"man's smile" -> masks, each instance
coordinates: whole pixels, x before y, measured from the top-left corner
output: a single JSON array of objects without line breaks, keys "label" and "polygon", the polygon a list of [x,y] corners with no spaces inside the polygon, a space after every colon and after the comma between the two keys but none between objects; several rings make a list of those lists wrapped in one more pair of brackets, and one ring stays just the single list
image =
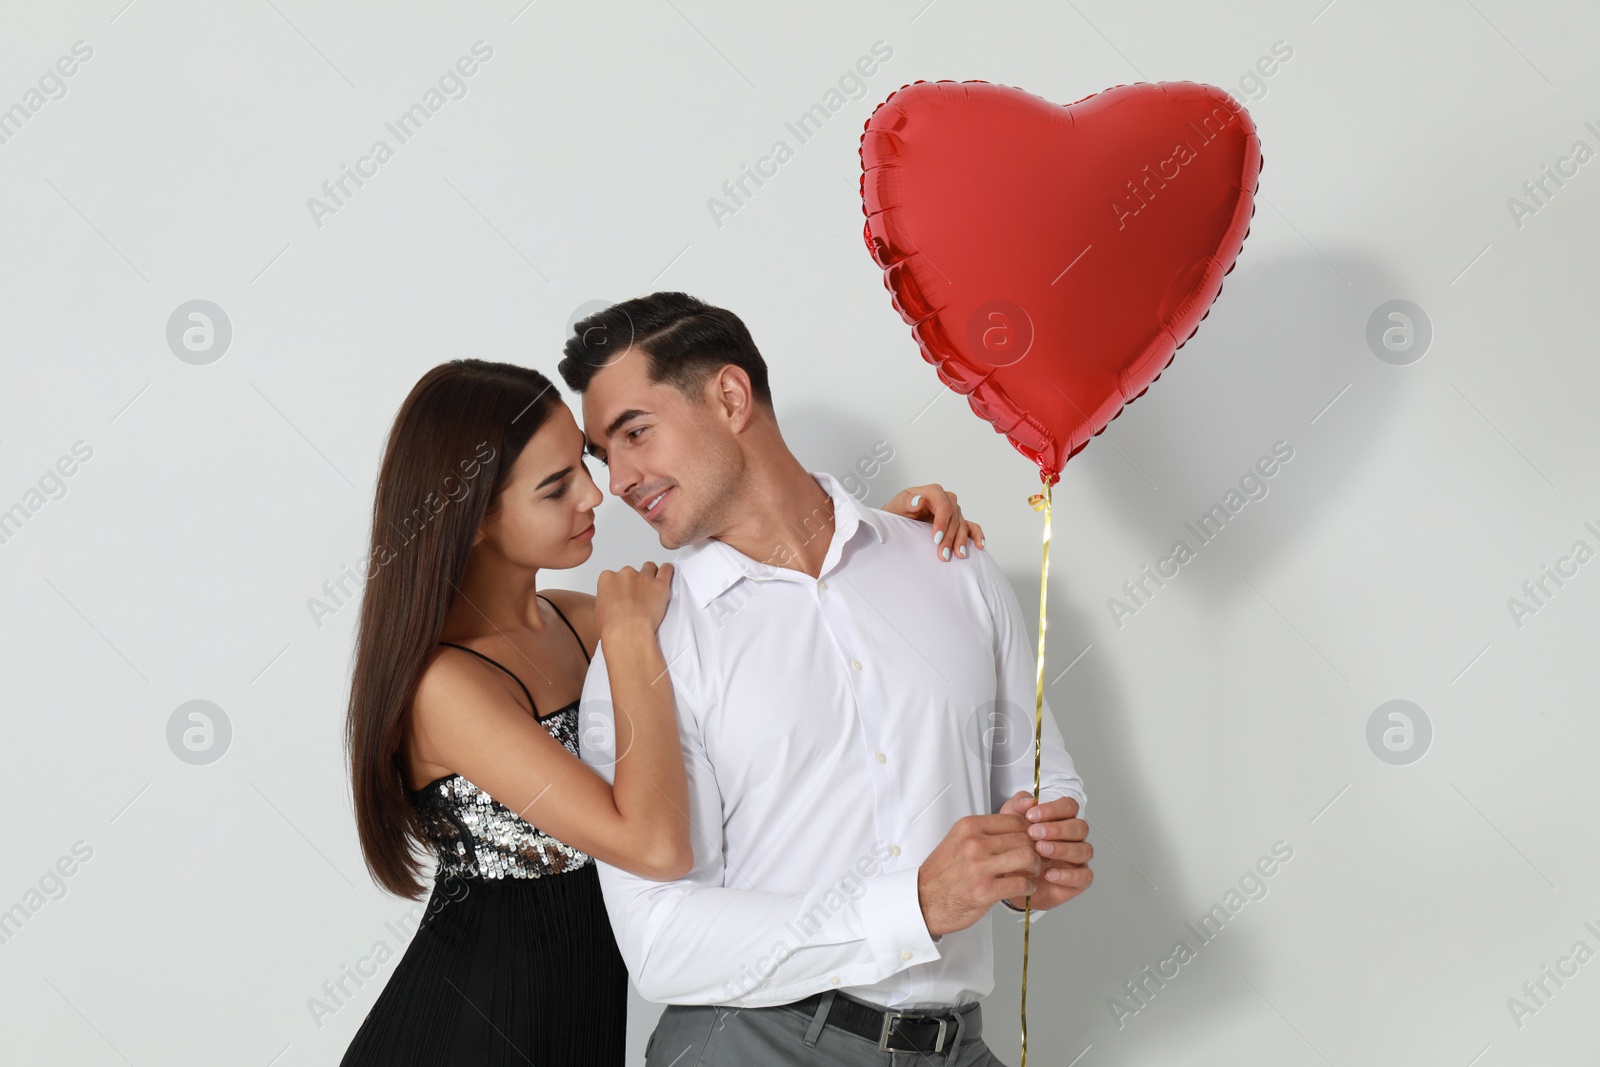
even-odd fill
[{"label": "man's smile", "polygon": [[649,496],[641,498],[638,507],[647,521],[655,521],[662,513],[666,499],[672,490],[672,486],[656,492]]}]

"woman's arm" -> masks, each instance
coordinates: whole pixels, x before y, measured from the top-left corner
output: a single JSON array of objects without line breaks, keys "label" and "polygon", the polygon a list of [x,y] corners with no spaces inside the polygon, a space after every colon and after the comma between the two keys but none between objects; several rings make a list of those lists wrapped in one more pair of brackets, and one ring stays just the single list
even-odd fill
[{"label": "woman's arm", "polygon": [[[630,566],[600,574],[594,606],[594,626],[603,644],[614,713],[616,762],[611,776],[615,807],[629,823],[639,826],[646,836],[641,848],[653,858],[658,880],[674,880],[687,874],[694,864],[688,813],[689,795],[672,686],[657,634],[670,595],[673,564],[646,563],[637,569]],[[608,860],[612,865],[630,869],[627,863]]]},{"label": "woman's arm", "polygon": [[535,722],[495,668],[464,652],[441,648],[422,676],[412,710],[413,749],[420,758],[461,775],[547,834],[602,861],[647,878],[666,881],[686,874],[693,862],[687,818],[687,788],[671,688],[655,632],[670,592],[671,564],[639,571],[607,572],[600,577],[605,604],[576,626],[594,634],[595,616],[602,623],[617,721],[619,759],[613,787]]},{"label": "woman's arm", "polygon": [[955,494],[935,484],[907,487],[884,505],[882,510],[922,521],[930,522],[934,529],[932,537],[936,553],[940,559],[947,561],[955,557],[966,557],[968,543],[975,544],[979,550],[985,548],[983,531],[978,524],[964,519]]}]

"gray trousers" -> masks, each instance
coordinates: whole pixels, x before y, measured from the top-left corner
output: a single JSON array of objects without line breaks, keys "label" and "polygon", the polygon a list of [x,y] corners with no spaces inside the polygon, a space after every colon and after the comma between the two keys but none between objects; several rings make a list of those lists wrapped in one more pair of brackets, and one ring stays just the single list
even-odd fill
[{"label": "gray trousers", "polygon": [[758,1008],[667,1005],[646,1047],[646,1067],[783,1067],[826,1064],[847,1067],[1005,1067],[981,1040],[981,1007],[965,1014],[959,1041],[934,1054],[905,1051],[879,1051],[875,1041],[832,1026],[822,1026],[819,1017],[830,1001],[825,1000],[820,1011],[808,1013],[786,1005]]}]

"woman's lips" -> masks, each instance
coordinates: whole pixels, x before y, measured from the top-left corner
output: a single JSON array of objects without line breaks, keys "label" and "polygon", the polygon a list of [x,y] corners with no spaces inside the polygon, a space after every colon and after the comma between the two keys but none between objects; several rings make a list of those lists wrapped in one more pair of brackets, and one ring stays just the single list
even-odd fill
[{"label": "woman's lips", "polygon": [[595,524],[593,522],[581,533],[576,535],[571,539],[583,542],[587,542],[591,540],[595,532]]}]

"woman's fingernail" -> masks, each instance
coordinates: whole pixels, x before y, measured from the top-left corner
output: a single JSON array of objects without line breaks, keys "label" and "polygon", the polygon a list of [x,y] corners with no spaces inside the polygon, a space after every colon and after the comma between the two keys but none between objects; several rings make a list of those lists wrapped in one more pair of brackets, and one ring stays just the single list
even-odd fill
[{"label": "woman's fingernail", "polygon": [[948,547],[941,550],[941,554],[943,559],[948,560],[950,557],[950,551]]},{"label": "woman's fingernail", "polygon": [[921,494],[919,494],[912,497],[909,503],[911,507],[917,506],[921,498]]},{"label": "woman's fingernail", "polygon": [[940,543],[944,535],[944,530],[940,530],[933,536],[933,541],[936,545]]},{"label": "woman's fingernail", "polygon": [[963,545],[957,550],[957,554],[965,558],[966,551],[966,547],[967,546]]}]

